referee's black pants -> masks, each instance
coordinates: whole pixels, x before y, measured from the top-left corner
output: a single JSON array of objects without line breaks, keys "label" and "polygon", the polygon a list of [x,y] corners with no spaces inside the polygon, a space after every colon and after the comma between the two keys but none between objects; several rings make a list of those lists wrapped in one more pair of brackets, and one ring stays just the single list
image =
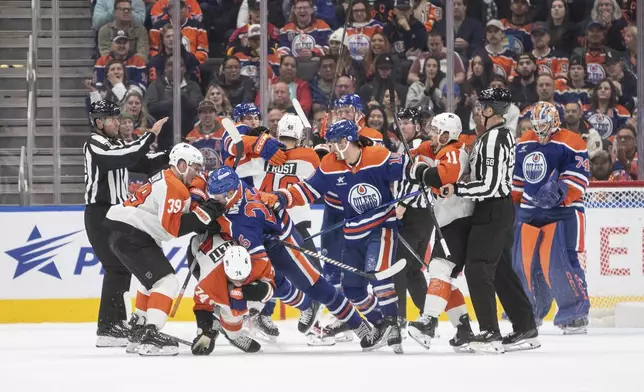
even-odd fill
[{"label": "referee's black pants", "polygon": [[104,270],[102,289],[98,317],[98,328],[106,327],[110,324],[120,322],[126,320],[126,309],[124,299],[124,293],[130,290],[131,274],[114,253],[108,243],[108,239],[110,232],[109,228],[103,225],[107,212],[111,206],[103,204],[86,205],[84,216],[85,227],[89,241]]},{"label": "referee's black pants", "polygon": [[476,203],[471,222],[471,228],[467,245],[465,274],[472,302],[480,327],[480,331],[499,331],[495,291],[516,332],[525,331],[535,328],[535,323],[531,305],[512,266],[512,258],[514,208],[510,197],[484,200]]},{"label": "referee's black pants", "polygon": [[[393,281],[399,302],[398,301],[399,316],[406,319],[406,310],[407,292],[408,290],[414,304],[422,314],[423,312],[427,290],[427,281],[422,270],[422,266],[409,251],[406,247],[398,242],[396,254],[396,261],[405,258],[407,263],[404,269],[393,277]],[[428,209],[416,208],[408,208],[403,215],[402,223],[402,227],[399,231],[400,235],[406,240],[420,258],[424,258],[433,228],[431,217]]]}]

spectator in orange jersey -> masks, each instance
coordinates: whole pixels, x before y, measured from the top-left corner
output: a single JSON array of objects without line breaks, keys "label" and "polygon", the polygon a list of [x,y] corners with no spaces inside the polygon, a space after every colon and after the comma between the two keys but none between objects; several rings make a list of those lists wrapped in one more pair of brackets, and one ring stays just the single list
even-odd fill
[{"label": "spectator in orange jersey", "polygon": [[599,132],[602,139],[607,139],[612,138],[620,127],[624,125],[630,116],[630,112],[623,106],[618,103],[618,91],[613,82],[608,79],[604,79],[594,88],[589,105],[584,105],[584,119],[589,122],[590,126]]},{"label": "spectator in orange jersey", "polygon": [[347,45],[352,58],[359,60],[365,59],[370,49],[370,45],[371,37],[376,33],[381,32],[383,28],[383,24],[379,21],[370,17],[370,8],[365,0],[355,0],[347,16],[348,20],[347,36]]},{"label": "spectator in orange jersey", "polygon": [[[249,27],[246,41],[247,45],[244,47],[232,47],[228,53],[238,58],[241,64],[241,74],[247,76],[253,80],[256,89],[259,90],[260,68],[260,44],[261,28],[258,23]],[[268,65],[266,70],[269,79],[274,78],[279,69],[280,64],[280,60],[276,53],[275,49],[269,46],[267,56]]]},{"label": "spectator in orange jersey", "polygon": [[[469,4],[479,0],[453,0],[454,14],[454,28],[455,32],[454,37],[455,38],[454,45],[455,49],[461,56],[470,57],[475,49],[484,47],[485,41],[484,27],[481,21],[467,16]],[[446,21],[442,18],[434,27],[433,31],[437,31],[446,40]]]},{"label": "spectator in orange jersey", "polygon": [[[514,69],[514,53],[505,47],[504,42],[505,37],[503,24],[498,20],[490,20],[486,26],[485,33],[487,44],[483,49],[474,50],[474,55],[487,56],[492,60],[493,64],[494,73],[503,77],[511,81]],[[471,76],[471,61],[468,70],[468,76]]]},{"label": "spectator in orange jersey", "polygon": [[186,135],[185,140],[190,144],[199,149],[204,157],[204,170],[210,171],[222,166],[223,162],[222,157],[222,137],[225,131],[217,117],[215,103],[204,99],[199,105],[197,109],[198,115],[198,121],[194,128]]},{"label": "spectator in orange jersey", "polygon": [[[332,33],[329,38],[329,55],[335,58],[339,65],[337,69],[338,71],[338,75],[347,74],[351,75],[357,80],[357,84],[362,84],[366,78],[365,66],[363,61],[355,59],[353,54],[349,52],[348,44],[349,38],[348,34],[344,34],[344,45],[342,44],[343,28],[339,28]],[[342,53],[340,56],[340,50],[343,46]]]},{"label": "spectator in orange jersey", "polygon": [[595,85],[606,77],[606,71],[604,65],[609,52],[617,56],[613,49],[604,44],[606,36],[606,31],[604,26],[600,22],[592,21],[587,24],[585,43],[585,47],[578,47],[574,49],[572,54],[584,58],[587,68],[587,81],[592,84]]},{"label": "spectator in orange jersey", "polygon": [[[243,48],[247,46],[248,32],[251,25],[259,25],[260,23],[259,0],[244,0],[240,9],[237,20],[237,28],[231,35],[227,46],[226,53],[230,54],[233,47]],[[276,48],[279,38],[279,29],[273,24],[269,22],[267,26],[267,30],[270,40],[268,44],[269,48]],[[243,16],[244,10],[244,4],[248,4],[247,6],[246,17]]]},{"label": "spectator in orange jersey", "polygon": [[[182,42],[186,49],[197,57],[200,63],[205,63],[208,58],[209,46],[207,33],[201,21],[190,16],[189,10],[184,0],[181,0],[180,15],[180,19]],[[167,24],[172,24],[172,19],[161,19],[153,24],[149,34],[150,51],[150,55],[154,56],[159,53],[161,44],[161,28]],[[174,9],[172,6],[168,11],[171,16]]]},{"label": "spectator in orange jersey", "polygon": [[568,55],[550,46],[551,35],[548,26],[545,22],[537,22],[532,25],[531,36],[533,47],[532,53],[536,60],[539,74],[546,73],[552,75],[556,80],[561,79],[566,80],[568,72]]},{"label": "spectator in orange jersey", "polygon": [[421,0],[415,2],[414,7],[414,11],[413,16],[423,24],[428,32],[434,31],[436,25],[442,21],[444,17],[443,9],[438,5],[433,4],[431,0]]},{"label": "spectator in orange jersey", "polygon": [[584,59],[577,55],[572,55],[569,60],[569,66],[568,77],[564,84],[560,79],[555,82],[556,88],[555,97],[555,101],[564,104],[573,101],[579,101],[583,104],[588,104],[590,96],[594,86],[586,81],[586,64]]},{"label": "spectator in orange jersey", "polygon": [[323,56],[328,50],[328,39],[332,32],[330,26],[324,21],[314,17],[314,10],[311,0],[294,0],[291,15],[291,22],[285,25],[281,30],[278,50],[280,55],[291,54],[298,58],[306,60],[316,57]]},{"label": "spectator in orange jersey", "polygon": [[[155,0],[155,3],[150,12],[152,21],[153,24],[159,22],[163,20],[167,21],[171,19],[171,9],[173,5],[172,0]],[[202,21],[203,17],[201,8],[197,0],[181,0],[182,3],[185,3],[188,12],[191,18],[193,18],[199,21]]]}]

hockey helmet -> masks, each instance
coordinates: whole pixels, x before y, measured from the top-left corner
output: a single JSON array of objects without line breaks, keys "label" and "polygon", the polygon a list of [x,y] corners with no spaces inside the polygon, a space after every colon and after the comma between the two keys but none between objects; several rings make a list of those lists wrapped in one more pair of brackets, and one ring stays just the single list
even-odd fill
[{"label": "hockey helmet", "polygon": [[91,104],[89,114],[92,124],[96,127],[96,120],[101,119],[108,117],[117,117],[121,115],[120,107],[115,103],[111,101],[107,100],[101,100]]},{"label": "hockey helmet", "polygon": [[363,107],[360,96],[356,94],[348,94],[342,96],[336,100],[334,104],[334,108],[336,109],[349,106],[354,108],[358,112],[363,113]]},{"label": "hockey helmet", "polygon": [[510,107],[512,101],[512,97],[508,90],[503,88],[488,88],[483,90],[479,93],[478,100],[479,104],[481,105],[481,109],[487,107],[491,107],[496,115],[505,115]]},{"label": "hockey helmet", "polygon": [[229,191],[237,189],[240,184],[240,180],[236,172],[230,167],[226,166],[222,166],[210,172],[207,182],[207,192],[211,195],[227,194]]},{"label": "hockey helmet", "polygon": [[252,268],[251,257],[248,251],[243,246],[235,245],[226,249],[223,256],[223,263],[226,276],[233,281],[245,281],[251,273]]},{"label": "hockey helmet", "polygon": [[531,120],[534,129],[541,143],[545,143],[552,135],[560,129],[561,123],[559,114],[555,106],[549,102],[541,101],[536,103],[531,113]]},{"label": "hockey helmet", "polygon": [[291,113],[286,113],[279,121],[277,127],[277,137],[286,137],[298,140],[301,140],[304,130],[304,126],[299,116]]},{"label": "hockey helmet", "polygon": [[204,160],[203,156],[200,150],[193,146],[189,144],[185,143],[179,143],[174,146],[170,152],[169,157],[169,164],[173,166],[177,167],[181,160],[185,161],[189,166],[196,164],[203,166]]},{"label": "hockey helmet", "polygon": [[448,133],[448,141],[457,141],[462,131],[462,123],[460,119],[456,114],[450,113],[445,112],[438,115],[433,118],[431,124],[431,130],[436,133],[440,136],[444,133]]},{"label": "hockey helmet", "polygon": [[233,118],[235,122],[240,122],[244,117],[251,116],[256,116],[261,117],[261,113],[258,107],[253,103],[242,103],[235,106],[233,110]]},{"label": "hockey helmet", "polygon": [[399,111],[397,115],[399,119],[406,119],[411,121],[415,124],[420,124],[422,117],[420,110],[417,108],[413,108],[409,107],[411,108],[404,108],[400,110]]},{"label": "hockey helmet", "polygon": [[354,121],[347,120],[341,120],[332,124],[325,134],[325,138],[327,142],[336,142],[345,137],[349,142],[353,142],[358,141],[358,129]]}]

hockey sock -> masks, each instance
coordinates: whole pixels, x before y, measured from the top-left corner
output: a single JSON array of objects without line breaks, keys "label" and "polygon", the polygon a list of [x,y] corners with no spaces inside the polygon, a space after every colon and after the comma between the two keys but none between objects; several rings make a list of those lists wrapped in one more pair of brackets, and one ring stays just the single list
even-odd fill
[{"label": "hockey sock", "polygon": [[391,279],[387,279],[385,280],[372,283],[374,292],[378,300],[378,306],[385,317],[398,317],[398,297],[395,290],[394,285]]},{"label": "hockey sock", "polygon": [[445,308],[445,312],[447,313],[449,319],[456,328],[460,325],[460,317],[467,313],[467,309],[465,303],[464,297],[462,293],[459,288],[453,285],[451,287],[451,292],[449,300]]},{"label": "hockey sock", "polygon": [[147,318],[147,314],[149,299],[149,291],[141,287],[137,292],[135,303],[135,314],[142,319]]},{"label": "hockey sock", "polygon": [[325,305],[330,312],[339,320],[346,323],[352,329],[357,328],[361,323],[361,319],[359,314],[351,302],[347,299],[343,293],[336,289],[325,279],[320,278],[307,292],[313,299]]},{"label": "hockey sock", "polygon": [[443,280],[436,278],[431,278],[428,287],[425,303],[423,314],[438,318],[445,309],[452,294],[451,284]]},{"label": "hockey sock", "polygon": [[276,306],[276,302],[274,300],[270,300],[265,304],[260,313],[261,315],[268,316],[272,316],[274,312]]},{"label": "hockey sock", "polygon": [[162,329],[166,322],[172,306],[173,297],[177,294],[179,288],[179,284],[178,280],[174,274],[169,274],[155,282],[150,292],[150,296],[148,302],[147,319],[147,323],[156,325],[159,330]]},{"label": "hockey sock", "polygon": [[311,305],[311,299],[300,290],[293,286],[291,282],[287,279],[283,279],[282,283],[279,285],[275,291],[275,297],[281,300],[284,304],[289,306],[294,307],[300,310],[304,310],[308,309]]}]

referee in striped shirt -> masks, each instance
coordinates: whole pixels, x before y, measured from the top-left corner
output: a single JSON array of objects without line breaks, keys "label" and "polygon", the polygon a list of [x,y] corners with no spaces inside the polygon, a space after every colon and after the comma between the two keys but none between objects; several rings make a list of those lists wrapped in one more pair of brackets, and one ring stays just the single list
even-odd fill
[{"label": "referee in striped shirt", "polygon": [[513,131],[506,127],[503,116],[507,111],[511,103],[511,95],[507,90],[499,88],[488,88],[479,94],[477,110],[481,111],[485,131],[477,138],[470,156],[471,181],[444,185],[441,189],[442,197],[449,197],[455,195],[475,200],[475,207],[471,220],[471,230],[467,241],[465,274],[472,301],[479,323],[481,333],[471,339],[482,351],[503,352],[502,344],[513,337],[509,335],[502,339],[498,323],[495,291],[516,332],[526,332],[536,328],[531,305],[512,267],[512,257],[514,210],[511,198],[511,183],[515,159],[515,143]]},{"label": "referee in striped shirt", "polygon": [[164,153],[146,155],[167,118],[159,121],[140,138],[134,142],[126,143],[119,137],[120,111],[119,106],[110,101],[99,101],[92,104],[89,113],[93,128],[91,135],[83,147],[85,170],[85,210],[84,219],[86,232],[91,245],[104,270],[101,298],[98,319],[97,338],[96,347],[125,347],[127,343],[128,331],[124,323],[126,319],[126,310],[123,296],[130,286],[131,274],[111,250],[108,244],[109,230],[103,224],[110,206],[122,203],[128,198],[128,170],[149,174],[156,172],[168,164],[168,156]]}]

